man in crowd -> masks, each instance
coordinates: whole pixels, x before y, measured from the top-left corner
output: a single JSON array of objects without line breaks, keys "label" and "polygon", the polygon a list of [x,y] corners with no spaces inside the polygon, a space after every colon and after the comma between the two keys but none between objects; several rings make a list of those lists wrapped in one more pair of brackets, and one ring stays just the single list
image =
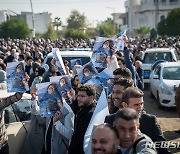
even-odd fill
[{"label": "man in crowd", "polygon": [[102,153],[111,154],[117,154],[118,150],[119,141],[118,134],[115,128],[108,124],[101,124],[99,125],[93,130],[92,135],[92,154]]},{"label": "man in crowd", "polygon": [[90,121],[96,106],[95,97],[95,92],[96,94],[94,87],[91,85],[82,85],[81,87],[77,88],[78,93],[77,96],[78,105],[80,109],[79,110],[75,115],[74,127],[74,131],[70,145],[69,150],[69,154],[73,154],[75,153],[80,154],[84,154],[83,148],[84,136],[85,134]]},{"label": "man in crowd", "polygon": [[[157,121],[156,117],[154,115],[148,114],[143,110],[144,104],[144,100],[143,98],[144,94],[139,88],[135,87],[127,87],[129,88],[125,89],[122,95],[122,107],[125,108],[131,108],[135,110],[138,114],[140,119],[139,118],[140,127],[139,127],[141,132],[147,135],[151,138],[153,142],[156,142],[165,141],[165,139],[161,130],[160,126]],[[159,148],[157,149],[159,153],[160,154],[165,154],[170,153],[167,148]]]},{"label": "man in crowd", "polygon": [[115,118],[115,122],[114,125],[118,132],[120,143],[119,149],[119,153],[126,154],[132,154],[136,153],[141,154],[155,154],[157,153],[153,146],[146,146],[152,144],[152,140],[147,136],[139,131],[139,117],[137,113],[134,109],[126,108],[125,108],[117,111]]},{"label": "man in crowd", "polygon": [[127,79],[132,80],[132,74],[130,70],[128,68],[124,67],[119,67],[121,68],[117,68],[117,69],[113,71],[113,74],[115,79],[122,78],[122,77]]},{"label": "man in crowd", "polygon": [[33,57],[32,56],[28,56],[26,59],[26,60],[25,73],[26,71],[29,76],[30,76],[33,62]]},{"label": "man in crowd", "polygon": [[[133,86],[133,82],[134,81],[123,78],[120,78],[120,79],[115,80],[112,93],[112,100],[114,104],[117,108],[122,108],[121,104],[122,100],[122,94],[124,90],[125,89],[129,87],[132,87]],[[105,123],[109,123],[109,124],[113,125],[113,123],[115,119],[115,114],[111,114],[111,115],[106,116],[105,121]]]}]

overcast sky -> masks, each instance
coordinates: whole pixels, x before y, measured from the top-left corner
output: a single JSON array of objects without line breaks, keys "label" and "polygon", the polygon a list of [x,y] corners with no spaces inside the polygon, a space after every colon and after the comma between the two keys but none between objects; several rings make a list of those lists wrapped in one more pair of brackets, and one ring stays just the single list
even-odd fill
[{"label": "overcast sky", "polygon": [[[34,13],[37,13],[48,12],[52,14],[52,18],[56,17],[60,17],[64,25],[65,23],[66,25],[66,20],[69,16],[71,11],[74,9],[78,10],[80,13],[84,13],[85,17],[86,16],[90,23],[95,24],[99,21],[103,21],[104,20],[108,18],[106,17],[112,17],[111,14],[115,12],[121,13],[125,13],[125,9],[124,4],[125,0],[32,0]],[[25,11],[29,11],[30,13],[31,9],[30,0],[0,0],[0,10],[4,10],[9,9],[17,13],[18,13]]]}]

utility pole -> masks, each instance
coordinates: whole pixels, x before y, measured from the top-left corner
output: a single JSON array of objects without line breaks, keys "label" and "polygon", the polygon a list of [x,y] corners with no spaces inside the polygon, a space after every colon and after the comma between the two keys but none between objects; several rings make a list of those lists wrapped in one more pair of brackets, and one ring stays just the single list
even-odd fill
[{"label": "utility pole", "polygon": [[155,0],[154,3],[155,1],[155,28],[157,31],[158,18],[158,16],[159,12],[158,14],[159,10],[159,0]]},{"label": "utility pole", "polygon": [[32,26],[33,28],[32,33],[32,37],[35,37],[35,31],[34,18],[34,14],[33,9],[32,0],[30,0],[31,5],[32,19]]}]

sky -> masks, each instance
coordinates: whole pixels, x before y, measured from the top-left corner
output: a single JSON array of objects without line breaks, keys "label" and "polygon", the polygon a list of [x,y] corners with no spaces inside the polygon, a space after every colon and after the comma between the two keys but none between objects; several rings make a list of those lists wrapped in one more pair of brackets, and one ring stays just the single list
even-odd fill
[{"label": "sky", "polygon": [[[87,20],[93,25],[95,25],[99,22],[103,21],[107,19],[107,17],[112,17],[111,14],[115,12],[116,13],[124,13],[125,9],[124,4],[125,0],[32,0],[33,8],[34,13],[38,13],[47,12],[52,14],[52,18],[54,19],[56,17],[60,17],[64,25],[66,25],[67,18],[68,18],[72,10],[76,10],[87,17]],[[30,0],[0,0],[0,10],[4,10],[8,9],[18,13],[28,11],[26,12],[31,12],[31,9]]]}]

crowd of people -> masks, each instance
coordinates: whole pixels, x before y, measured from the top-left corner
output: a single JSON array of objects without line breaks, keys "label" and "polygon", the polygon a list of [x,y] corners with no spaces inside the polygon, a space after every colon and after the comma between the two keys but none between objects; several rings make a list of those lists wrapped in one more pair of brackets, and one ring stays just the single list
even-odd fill
[{"label": "crowd of people", "polygon": [[[85,134],[96,107],[98,102],[95,86],[88,84],[81,83],[76,70],[70,70],[69,63],[67,60],[63,62],[68,76],[70,74],[72,87],[67,93],[68,103],[64,105],[62,98],[58,99],[57,108],[56,113],[51,117],[45,118],[40,116],[39,103],[37,99],[37,93],[36,84],[50,81],[50,77],[63,75],[57,69],[53,61],[50,63],[48,71],[43,68],[42,64],[47,54],[51,52],[53,48],[65,49],[74,48],[91,48],[93,51],[93,46],[95,42],[90,39],[85,40],[59,39],[55,41],[42,39],[13,40],[9,38],[0,40],[0,89],[6,89],[6,73],[7,63],[14,62],[22,62],[25,66],[25,78],[21,79],[23,84],[30,87],[27,92],[31,94],[31,121],[29,131],[21,153],[24,154],[67,154],[84,154],[83,144]],[[139,38],[131,39],[124,37],[124,51],[116,51],[114,47],[111,55],[107,54],[108,60],[107,67],[115,59],[117,59],[117,67],[110,66],[114,76],[112,91],[108,96],[108,104],[109,114],[104,119],[104,124],[100,124],[92,130],[92,143],[91,150],[93,154],[99,153],[114,154],[148,153],[153,154],[157,153],[162,154],[170,153],[169,148],[155,148],[151,146],[153,142],[161,142],[166,141],[164,137],[155,115],[148,114],[144,107],[143,78],[141,55],[146,48],[161,47],[174,47],[180,54],[180,38],[159,38],[155,40],[146,39],[140,40]],[[7,106],[22,98],[23,93],[18,93],[8,98],[0,99],[0,153],[9,154],[9,149],[4,124],[3,113],[3,109]],[[74,69],[80,66],[75,64]],[[98,68],[98,73],[103,70]],[[51,94],[53,87],[51,91],[47,91]],[[89,73],[86,69],[85,73]]]}]

